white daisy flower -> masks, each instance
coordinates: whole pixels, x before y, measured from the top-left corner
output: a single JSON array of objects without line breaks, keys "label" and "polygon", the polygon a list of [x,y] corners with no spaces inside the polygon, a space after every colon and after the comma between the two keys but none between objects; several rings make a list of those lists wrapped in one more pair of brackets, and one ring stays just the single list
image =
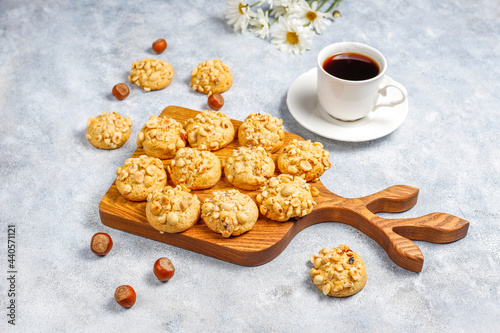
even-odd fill
[{"label": "white daisy flower", "polygon": [[274,0],[270,7],[271,9],[272,7],[271,16],[277,17],[286,15],[292,11],[295,7],[304,2],[306,1],[304,0]]},{"label": "white daisy flower", "polygon": [[226,5],[226,18],[229,24],[233,26],[235,31],[241,30],[243,34],[246,30],[250,20],[254,15],[254,14],[250,9],[248,5],[246,0],[229,0]]},{"label": "white daisy flower", "polygon": [[318,2],[314,1],[310,6],[307,2],[303,2],[299,5],[294,7],[290,13],[294,18],[296,18],[301,25],[308,25],[310,24],[313,30],[320,34],[326,30],[326,26],[331,24],[333,22],[328,17],[328,13],[320,12],[318,8]]},{"label": "white daisy flower", "polygon": [[263,39],[265,39],[270,36],[269,35],[270,31],[270,26],[268,16],[268,11],[264,12],[262,8],[258,8],[256,13],[254,17],[250,20],[249,25],[250,25],[249,30],[255,34],[257,36]]},{"label": "white daisy flower", "polygon": [[272,35],[271,43],[275,44],[279,50],[297,54],[301,54],[306,50],[311,48],[312,38],[315,34],[309,27],[305,27],[292,19],[284,17],[279,17],[276,30]]}]

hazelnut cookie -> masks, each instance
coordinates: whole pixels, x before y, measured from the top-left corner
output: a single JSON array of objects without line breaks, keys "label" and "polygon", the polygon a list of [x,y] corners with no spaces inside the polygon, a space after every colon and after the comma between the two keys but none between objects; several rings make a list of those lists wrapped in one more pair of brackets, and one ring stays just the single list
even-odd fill
[{"label": "hazelnut cookie", "polygon": [[146,215],[148,221],[151,226],[162,233],[175,233],[182,232],[192,227],[198,220],[200,216],[201,203],[196,195],[189,193],[190,190],[182,186],[177,186],[174,188],[167,186],[160,190],[156,190],[147,196]]},{"label": "hazelnut cookie", "polygon": [[142,155],[137,158],[130,158],[126,160],[123,167],[117,168],[117,172],[116,185],[119,192],[127,199],[133,201],[145,201],[148,195],[154,191],[154,190],[161,189],[166,185],[167,177],[162,161],[157,158]]},{"label": "hazelnut cookie", "polygon": [[190,85],[193,90],[209,95],[216,93],[221,93],[227,91],[232,86],[233,76],[227,65],[222,63],[219,59],[203,61],[192,71]]},{"label": "hazelnut cookie", "polygon": [[254,190],[258,189],[265,184],[267,180],[274,175],[275,167],[275,163],[266,151],[261,147],[254,148],[240,147],[238,149],[234,150],[232,156],[223,162],[224,170],[225,175],[229,182],[236,187],[246,190]]},{"label": "hazelnut cookie", "polygon": [[187,188],[192,190],[205,189],[212,187],[218,182],[221,176],[221,163],[218,157],[214,154],[208,151],[201,151],[197,149],[185,147],[178,150],[173,160],[171,160],[171,164],[166,167],[172,180],[175,185],[183,185]]},{"label": "hazelnut cookie", "polygon": [[223,113],[210,110],[206,110],[187,120],[185,127],[189,144],[194,148],[213,151],[218,150],[226,146],[234,139],[235,133],[234,127],[230,119]]},{"label": "hazelnut cookie", "polygon": [[174,70],[170,63],[162,60],[147,58],[145,59],[133,62],[129,77],[128,78],[130,82],[147,91],[164,89],[166,87],[171,83],[174,75]]},{"label": "hazelnut cookie", "polygon": [[270,178],[265,185],[261,188],[261,192],[256,196],[256,200],[259,206],[260,213],[271,220],[282,222],[289,220],[291,218],[303,217],[311,212],[316,203],[311,192],[311,186],[302,178],[293,176],[286,174],[282,174],[278,176]]},{"label": "hazelnut cookie", "polygon": [[124,145],[130,136],[131,132],[132,121],[127,117],[123,117],[116,112],[108,113],[104,112],[100,115],[96,117],[92,117],[88,118],[87,123],[86,138],[91,144],[97,148],[104,149],[115,149]]},{"label": "hazelnut cookie", "polygon": [[259,213],[256,203],[247,195],[242,193],[235,189],[225,191],[217,191],[212,193],[212,197],[205,199],[201,209],[202,210],[201,217],[209,229],[217,233],[221,233],[223,237],[238,236],[252,229],[258,218]]},{"label": "hazelnut cookie", "polygon": [[358,254],[354,253],[347,245],[341,245],[336,248],[331,249],[325,248],[320,251],[318,255],[311,255],[310,260],[314,267],[310,271],[311,280],[316,287],[325,295],[336,297],[345,297],[353,295],[360,291],[365,286],[367,279],[366,269],[363,261]]},{"label": "hazelnut cookie", "polygon": [[251,113],[240,126],[238,132],[238,139],[241,146],[262,146],[267,151],[273,153],[279,150],[284,145],[285,134],[282,119],[277,118],[269,114]]},{"label": "hazelnut cookie", "polygon": [[289,144],[282,148],[279,154],[277,162],[279,170],[283,173],[289,174],[303,178],[308,182],[311,181],[316,181],[324,172],[330,168],[332,164],[329,161],[329,152],[323,149],[323,145],[319,142],[312,143],[310,139],[306,141],[293,139]]},{"label": "hazelnut cookie", "polygon": [[178,149],[186,147],[187,135],[181,123],[169,117],[152,115],[138,134],[137,145],[139,148],[143,148],[145,153],[149,156],[156,157],[162,159],[168,159],[174,157]]}]

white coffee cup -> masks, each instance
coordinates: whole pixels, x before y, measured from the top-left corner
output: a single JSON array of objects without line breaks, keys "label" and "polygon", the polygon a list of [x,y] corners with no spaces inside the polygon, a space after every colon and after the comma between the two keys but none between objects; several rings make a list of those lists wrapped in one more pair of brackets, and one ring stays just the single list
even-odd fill
[{"label": "white coffee cup", "polygon": [[[317,95],[319,106],[328,114],[337,119],[344,121],[354,121],[362,118],[366,116],[371,112],[382,106],[392,107],[401,103],[406,100],[405,88],[394,82],[387,84],[383,84],[384,77],[387,69],[387,63],[385,57],[377,50],[370,46],[361,43],[351,42],[342,42],[328,45],[320,51],[317,58]],[[369,79],[357,81],[342,79],[329,74],[323,67],[325,60],[334,55],[342,54],[345,53],[353,53],[363,55],[375,61],[379,68],[379,73],[374,77]],[[393,88],[398,89],[401,93],[401,97],[398,99],[381,102],[381,96],[385,96],[387,88]]]}]

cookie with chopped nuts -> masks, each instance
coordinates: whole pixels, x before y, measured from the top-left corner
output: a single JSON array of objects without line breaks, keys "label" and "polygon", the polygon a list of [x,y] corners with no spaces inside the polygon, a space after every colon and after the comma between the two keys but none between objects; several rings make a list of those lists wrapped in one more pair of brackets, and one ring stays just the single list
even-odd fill
[{"label": "cookie with chopped nuts", "polygon": [[261,147],[252,148],[244,147],[239,147],[238,149],[234,150],[232,156],[223,162],[224,170],[225,175],[229,182],[236,187],[246,190],[256,190],[265,184],[268,179],[274,175],[275,168],[275,164],[268,152],[267,152]]},{"label": "cookie with chopped nuts", "polygon": [[145,59],[133,62],[129,77],[128,78],[131,83],[133,83],[147,92],[153,90],[160,90],[166,88],[171,82],[174,76],[174,70],[171,64],[163,60],[147,58]]},{"label": "cookie with chopped nuts", "polygon": [[218,157],[214,154],[208,151],[201,151],[197,149],[186,147],[178,150],[174,159],[171,160],[171,164],[166,167],[172,180],[175,185],[182,185],[191,190],[206,189],[214,186],[219,181],[222,172],[221,167],[221,163]]},{"label": "cookie with chopped nuts", "polygon": [[187,120],[185,127],[188,141],[191,147],[197,148],[201,150],[208,150],[213,151],[218,150],[228,145],[234,139],[235,133],[234,127],[230,119],[225,114],[211,110],[206,110]]},{"label": "cookie with chopped nuts", "polygon": [[259,213],[256,203],[247,195],[242,193],[235,189],[225,191],[215,191],[210,198],[205,199],[201,209],[201,217],[209,229],[217,233],[220,233],[223,237],[238,236],[252,229],[258,218]]},{"label": "cookie with chopped nuts", "polygon": [[162,159],[168,159],[174,157],[178,149],[186,147],[187,135],[182,124],[169,117],[152,115],[138,134],[137,145],[139,148],[143,148],[145,153],[149,156],[156,157]]},{"label": "cookie with chopped nuts", "polygon": [[181,185],[174,188],[167,186],[161,190],[157,190],[148,195],[146,209],[146,214],[147,220],[152,227],[162,233],[177,233],[182,232],[192,227],[199,220],[201,209],[201,203],[195,194],[190,193],[190,190]]},{"label": "cookie with chopped nuts", "polygon": [[260,213],[271,220],[282,222],[286,221],[292,218],[302,217],[310,213],[316,204],[311,193],[311,186],[302,178],[284,174],[270,178],[267,183],[261,188],[261,192],[256,196],[256,200],[259,206]]},{"label": "cookie with chopped nuts", "polygon": [[192,71],[190,85],[193,90],[209,95],[216,93],[221,93],[226,91],[232,86],[233,76],[227,65],[222,63],[219,59],[203,61]]},{"label": "cookie with chopped nuts", "polygon": [[285,135],[282,118],[280,119],[265,113],[251,113],[240,126],[238,130],[238,139],[241,146],[261,146],[267,151],[273,153],[279,150],[284,144]]},{"label": "cookie with chopped nuts", "polygon": [[322,249],[318,255],[311,255],[310,260],[314,267],[310,271],[311,280],[316,287],[325,295],[336,297],[345,297],[353,295],[359,292],[365,286],[367,279],[366,269],[363,261],[359,255],[355,253],[346,245],[341,245],[336,248],[331,249],[327,248]]},{"label": "cookie with chopped nuts", "polygon": [[161,189],[166,185],[167,177],[162,161],[157,158],[142,155],[137,158],[130,158],[126,160],[123,167],[117,168],[117,172],[116,185],[119,192],[127,199],[133,201],[145,201],[148,195],[154,191],[154,190]]},{"label": "cookie with chopped nuts", "polygon": [[86,138],[91,144],[97,148],[104,149],[115,149],[124,145],[130,136],[131,132],[132,121],[128,117],[124,117],[113,111],[114,112],[108,113],[104,112],[100,115],[96,117],[92,117],[88,118],[87,123]]},{"label": "cookie with chopped nuts", "polygon": [[284,173],[303,178],[308,182],[311,181],[315,181],[327,170],[331,167],[331,163],[329,160],[329,152],[323,149],[323,145],[319,142],[312,143],[310,140],[305,141],[294,139],[280,151],[277,162],[279,170]]}]

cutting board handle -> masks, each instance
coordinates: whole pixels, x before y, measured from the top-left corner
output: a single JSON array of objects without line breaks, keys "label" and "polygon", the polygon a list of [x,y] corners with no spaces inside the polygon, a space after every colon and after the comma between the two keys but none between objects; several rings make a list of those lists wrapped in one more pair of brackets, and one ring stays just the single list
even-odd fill
[{"label": "cutting board handle", "polygon": [[417,272],[421,272],[424,258],[418,246],[411,240],[420,240],[437,243],[446,243],[455,241],[462,238],[467,234],[469,223],[465,220],[446,213],[434,213],[415,218],[389,219],[380,217],[375,213],[382,212],[388,212],[393,213],[406,211],[416,205],[418,194],[418,189],[410,186],[402,185],[396,185],[379,192],[361,198],[344,198],[332,193],[322,193],[332,199],[322,202],[307,220],[316,218],[314,222],[327,221],[338,221],[352,226],[363,232],[378,243],[395,263],[406,269]]}]

